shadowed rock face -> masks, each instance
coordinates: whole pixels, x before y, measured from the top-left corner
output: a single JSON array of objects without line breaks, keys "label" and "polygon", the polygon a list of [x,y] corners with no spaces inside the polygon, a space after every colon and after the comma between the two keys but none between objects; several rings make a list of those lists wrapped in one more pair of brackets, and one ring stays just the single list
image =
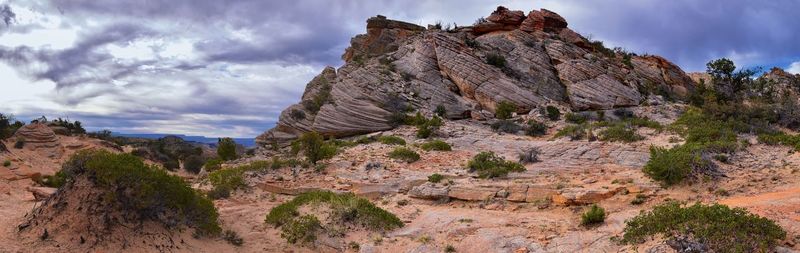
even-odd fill
[{"label": "shadowed rock face", "polygon": [[[449,119],[456,119],[493,114],[498,102],[509,101],[518,105],[518,113],[525,113],[547,105],[560,104],[577,111],[606,109],[639,105],[650,95],[668,96],[668,99],[683,99],[694,86],[694,82],[680,68],[661,57],[614,54],[593,46],[591,42],[567,27],[567,21],[558,14],[544,9],[531,11],[527,16],[522,12],[499,7],[484,22],[468,27],[457,27],[445,30],[432,26],[428,28],[379,16],[367,19],[367,33],[355,36],[342,57],[347,63],[338,69],[328,67],[308,84],[301,102],[284,110],[276,127],[258,137],[257,141],[262,145],[287,142],[308,131],[316,131],[328,136],[341,137],[391,129],[389,118],[394,113],[418,111],[430,116],[437,106],[445,106]],[[307,106],[316,102],[320,107]]]}]

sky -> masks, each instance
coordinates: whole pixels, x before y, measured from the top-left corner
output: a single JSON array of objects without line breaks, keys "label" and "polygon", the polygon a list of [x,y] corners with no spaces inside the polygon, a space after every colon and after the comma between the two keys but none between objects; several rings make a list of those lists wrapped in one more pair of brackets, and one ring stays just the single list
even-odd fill
[{"label": "sky", "polygon": [[13,114],[19,119],[28,120],[42,115],[80,120],[90,131],[105,129],[127,133],[169,133],[212,136],[253,137],[274,126],[282,108],[298,102],[306,83],[327,66],[342,66],[341,55],[352,37],[365,31],[365,19],[378,14],[424,26],[438,22],[466,25],[488,15],[499,5],[524,11],[545,8],[563,15],[572,29],[592,39],[604,41],[607,47],[622,47],[634,52],[661,55],[674,62],[688,72],[704,71],[706,61],[723,57],[733,59],[739,67],[778,67],[800,74],[800,14],[800,0],[753,1],[747,0],[696,1],[692,0],[537,0],[533,1],[439,0],[418,1],[396,0],[292,0],[121,0],[109,1],[87,0],[0,0],[0,113]]}]

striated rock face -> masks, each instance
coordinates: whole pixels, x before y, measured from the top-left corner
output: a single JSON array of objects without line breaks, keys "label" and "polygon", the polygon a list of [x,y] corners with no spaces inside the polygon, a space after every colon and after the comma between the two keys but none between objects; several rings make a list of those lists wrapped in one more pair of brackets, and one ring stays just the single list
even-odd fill
[{"label": "striated rock face", "polygon": [[24,140],[26,146],[30,145],[36,148],[43,147],[55,147],[59,146],[58,138],[55,133],[51,128],[44,124],[40,123],[33,123],[24,126],[17,130],[14,136],[15,139],[20,139]]},{"label": "striated rock face", "polygon": [[341,137],[391,129],[390,116],[416,110],[430,116],[437,106],[444,106],[449,119],[492,117],[498,102],[509,101],[518,105],[518,113],[525,113],[549,104],[560,104],[577,111],[606,109],[640,105],[651,93],[673,100],[683,99],[694,86],[694,81],[679,68],[662,57],[627,55],[600,48],[567,27],[568,23],[563,17],[549,10],[535,10],[528,13],[498,7],[486,20],[470,27],[458,27],[450,30],[426,29],[420,26],[379,16],[367,19],[367,33],[355,36],[342,58],[347,62],[339,69],[328,67],[308,84],[301,102],[284,110],[276,127],[256,138],[261,145],[284,143],[305,132],[316,131],[328,136]]}]

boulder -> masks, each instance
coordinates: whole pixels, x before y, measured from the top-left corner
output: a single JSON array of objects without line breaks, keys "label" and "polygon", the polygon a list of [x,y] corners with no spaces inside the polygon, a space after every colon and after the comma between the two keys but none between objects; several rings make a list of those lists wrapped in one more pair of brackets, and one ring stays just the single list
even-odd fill
[{"label": "boulder", "polygon": [[522,22],[520,26],[520,30],[527,32],[533,32],[540,31],[538,32],[559,33],[563,29],[567,27],[568,25],[567,21],[557,13],[544,9],[538,11],[536,10],[530,11],[526,19]]},{"label": "boulder", "polygon": [[46,199],[56,192],[58,188],[42,187],[28,187],[25,189],[32,193],[33,196],[36,201],[41,201]]},{"label": "boulder", "polygon": [[34,149],[41,148],[51,148],[60,146],[59,140],[54,131],[44,123],[32,123],[22,127],[18,129],[14,135],[13,139],[19,139],[24,140],[26,147],[33,147]]},{"label": "boulder", "polygon": [[600,188],[596,189],[578,188],[569,188],[561,190],[558,194],[553,195],[552,199],[555,204],[564,206],[577,205],[593,204],[609,198],[613,196],[625,187],[612,188],[606,189]]},{"label": "boulder", "polygon": [[409,197],[421,199],[434,200],[445,199],[448,197],[449,187],[428,182],[424,183],[424,184],[412,187],[408,192]]},{"label": "boulder", "polygon": [[461,187],[452,187],[448,193],[448,197],[455,199],[469,201],[484,201],[492,199],[498,191],[500,189],[488,188],[483,188]]},{"label": "boulder", "polygon": [[496,10],[488,17],[486,19],[491,22],[508,25],[512,25],[517,26],[521,24],[526,17],[523,11],[513,11],[506,8],[502,6],[498,6]]}]

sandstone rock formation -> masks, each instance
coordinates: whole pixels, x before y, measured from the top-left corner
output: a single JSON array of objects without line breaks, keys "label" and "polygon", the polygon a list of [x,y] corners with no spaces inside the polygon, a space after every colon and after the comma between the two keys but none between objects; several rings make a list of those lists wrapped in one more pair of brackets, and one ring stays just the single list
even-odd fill
[{"label": "sandstone rock formation", "polygon": [[285,142],[295,138],[303,132],[316,131],[328,136],[341,137],[391,129],[390,116],[416,110],[428,115],[438,106],[444,106],[450,119],[491,116],[499,102],[510,101],[518,105],[518,114],[553,104],[560,104],[577,111],[607,109],[640,105],[651,94],[660,95],[668,99],[683,99],[694,86],[694,82],[679,67],[658,56],[641,56],[604,48],[601,43],[590,41],[567,27],[568,23],[563,17],[549,10],[533,10],[526,15],[521,11],[510,10],[500,6],[488,18],[468,27],[444,28],[433,26],[427,28],[379,16],[367,19],[367,33],[354,37],[342,58],[347,62],[339,69],[328,67],[308,84],[300,103],[291,106],[282,112],[276,127],[256,138],[259,144],[266,145]]},{"label": "sandstone rock formation", "polygon": [[46,147],[50,148],[59,146],[58,138],[55,133],[51,128],[44,124],[40,123],[32,123],[24,126],[17,130],[17,131],[12,138],[24,141],[26,146],[31,146],[35,148]]}]

